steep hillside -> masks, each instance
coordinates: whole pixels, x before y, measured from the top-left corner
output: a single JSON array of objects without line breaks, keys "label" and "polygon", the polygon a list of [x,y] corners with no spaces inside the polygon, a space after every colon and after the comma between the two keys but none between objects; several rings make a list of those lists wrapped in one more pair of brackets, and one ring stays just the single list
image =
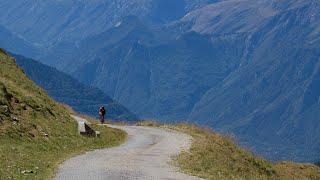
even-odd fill
[{"label": "steep hillside", "polygon": [[138,118],[124,107],[113,100],[103,92],[97,88],[85,86],[70,76],[51,67],[42,64],[38,62],[31,59],[26,58],[22,56],[15,55],[16,60],[18,64],[22,67],[29,78],[30,78],[40,86],[46,90],[51,97],[58,101],[69,105],[78,112],[90,115],[96,117],[98,109],[102,105],[106,106],[107,112],[107,118],[110,118],[114,120],[121,120],[126,121],[135,120]]},{"label": "steep hillside", "polygon": [[68,112],[60,105],[54,101],[41,89],[28,79],[20,68],[16,64],[13,58],[6,54],[4,51],[0,50],[0,179],[49,179],[59,162],[71,154],[80,152],[94,148],[117,145],[124,140],[126,135],[121,131],[105,128],[100,129],[102,133],[100,139],[89,138],[81,137],[77,132],[77,125],[75,121],[71,119]]},{"label": "steep hillside", "polygon": [[247,52],[242,59],[241,65],[238,70],[231,73],[222,83],[206,92],[206,93],[196,105],[190,115],[189,119],[195,120],[199,123],[214,125],[215,128],[226,132],[232,132],[242,137],[242,141],[247,143],[259,152],[274,159],[290,159],[308,161],[314,161],[319,155],[320,140],[319,135],[320,122],[316,119],[320,115],[319,101],[320,93],[319,84],[319,50],[320,44],[318,32],[320,19],[320,4],[316,1],[297,1],[293,3],[277,5],[286,10],[273,16],[256,28],[253,32],[249,34],[246,43]]}]

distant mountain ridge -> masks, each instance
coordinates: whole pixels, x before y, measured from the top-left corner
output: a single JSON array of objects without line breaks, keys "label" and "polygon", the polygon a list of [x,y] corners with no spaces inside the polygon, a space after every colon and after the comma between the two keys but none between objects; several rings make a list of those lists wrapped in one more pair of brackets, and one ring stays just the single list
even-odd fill
[{"label": "distant mountain ridge", "polygon": [[[63,41],[71,41],[78,40],[85,37],[103,32],[117,24],[123,18],[131,15],[139,17],[150,24],[159,23],[160,24],[177,20],[184,16],[186,12],[203,6],[216,0],[164,0],[96,0],[92,1],[76,0],[70,0],[58,1],[54,0],[42,1],[16,0],[0,1],[0,10],[3,12],[0,18],[0,24],[2,24],[12,31],[24,37],[31,43],[37,43],[47,47]],[[37,36],[42,33],[41,37]],[[17,16],[12,16],[13,13]]]}]

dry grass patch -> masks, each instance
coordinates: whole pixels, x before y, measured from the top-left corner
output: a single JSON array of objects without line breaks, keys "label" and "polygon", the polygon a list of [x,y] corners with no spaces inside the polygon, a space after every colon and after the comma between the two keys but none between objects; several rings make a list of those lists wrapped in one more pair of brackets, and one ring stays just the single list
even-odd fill
[{"label": "dry grass patch", "polygon": [[218,134],[209,129],[199,127],[194,125],[186,124],[168,125],[160,124],[155,121],[143,121],[138,123],[139,125],[168,128],[183,132],[191,135],[194,139],[191,147],[189,151],[182,152],[177,158],[176,161],[183,172],[208,179],[218,180],[223,179],[231,179],[240,180],[245,179],[252,180],[260,179],[273,180],[295,180],[313,179],[315,180],[320,179],[320,169],[318,166],[311,164],[302,164],[287,162],[272,163],[262,158],[256,156],[249,151],[239,147],[230,137],[225,137]]}]

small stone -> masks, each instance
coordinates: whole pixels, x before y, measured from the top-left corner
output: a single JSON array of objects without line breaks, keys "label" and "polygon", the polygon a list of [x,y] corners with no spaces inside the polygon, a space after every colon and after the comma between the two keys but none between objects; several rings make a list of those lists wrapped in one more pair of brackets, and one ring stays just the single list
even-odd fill
[{"label": "small stone", "polygon": [[19,119],[17,117],[13,116],[14,117],[11,117],[13,124],[18,124],[19,123]]},{"label": "small stone", "polygon": [[95,133],[96,137],[100,138],[100,131],[95,131]]},{"label": "small stone", "polygon": [[49,134],[45,133],[44,134],[44,135],[47,139],[49,136]]},{"label": "small stone", "polygon": [[9,107],[7,105],[3,105],[1,106],[0,107],[0,112],[5,114],[9,113]]},{"label": "small stone", "polygon": [[35,172],[31,170],[30,170],[24,170],[20,172],[23,174],[31,174]]}]

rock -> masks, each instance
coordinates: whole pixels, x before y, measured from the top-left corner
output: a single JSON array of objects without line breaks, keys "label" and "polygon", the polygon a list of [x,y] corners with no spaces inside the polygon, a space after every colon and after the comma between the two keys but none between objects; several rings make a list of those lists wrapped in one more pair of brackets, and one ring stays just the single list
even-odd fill
[{"label": "rock", "polygon": [[95,131],[95,133],[96,137],[100,138],[100,131]]},{"label": "rock", "polygon": [[20,172],[23,174],[33,174],[35,172],[32,170],[24,170]]},{"label": "rock", "polygon": [[45,140],[49,140],[49,134],[45,133],[43,135],[45,139]]},{"label": "rock", "polygon": [[20,121],[19,120],[17,117],[13,116],[11,118],[13,122],[14,123],[16,124]]},{"label": "rock", "polygon": [[78,130],[79,134],[87,136],[90,136],[95,137],[96,135],[96,131],[95,131],[85,122],[81,121],[79,122],[78,123]]}]

